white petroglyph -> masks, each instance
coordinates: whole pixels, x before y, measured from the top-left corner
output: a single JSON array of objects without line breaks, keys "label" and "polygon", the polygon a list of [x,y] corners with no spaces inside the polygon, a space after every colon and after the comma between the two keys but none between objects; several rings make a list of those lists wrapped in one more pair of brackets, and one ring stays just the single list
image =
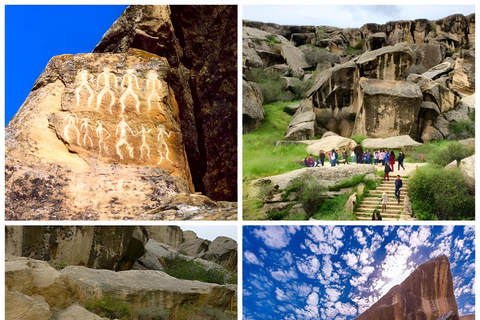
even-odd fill
[{"label": "white petroglyph", "polygon": [[146,86],[147,91],[151,83],[152,89],[152,90],[147,100],[148,104],[148,112],[149,110],[150,112],[151,108],[152,99],[154,99],[158,101],[158,107],[161,111],[161,101],[159,93],[158,93],[162,87],[161,81],[158,79],[158,75],[156,71],[152,70],[150,70],[147,75],[148,78]]},{"label": "white petroglyph", "polygon": [[82,129],[85,129],[83,141],[84,143],[84,147],[86,147],[86,139],[88,138],[90,141],[91,146],[93,149],[93,143],[91,138],[89,135],[89,129],[90,127],[90,131],[93,132],[93,128],[89,123],[89,119],[87,118],[83,118],[81,119],[82,123],[80,127],[80,132],[82,132]]},{"label": "white petroglyph", "polygon": [[160,141],[159,150],[160,159],[158,163],[156,164],[160,164],[163,160],[164,156],[162,148],[165,149],[165,158],[172,163],[174,162],[168,157],[169,153],[169,149],[166,140],[165,136],[168,138],[170,138],[172,132],[168,133],[166,132],[165,127],[163,124],[159,124],[161,125],[158,125],[159,133],[157,137],[157,141]]},{"label": "white petroglyph", "polygon": [[135,136],[140,135],[138,134],[142,133],[142,144],[140,148],[141,154],[140,160],[141,159],[143,158],[143,148],[146,148],[147,150],[147,156],[151,161],[150,154],[150,149],[148,145],[146,143],[146,134],[150,132],[153,129],[149,129],[147,132],[144,126],[143,124],[142,126],[142,130],[138,132]]},{"label": "white petroglyph", "polygon": [[[69,130],[73,129],[76,134],[77,140],[77,144],[80,145],[80,132],[78,128],[76,127],[76,123],[78,123],[78,116],[74,113],[69,113],[65,118],[65,120],[69,120],[67,124],[64,128],[64,135],[67,142],[70,143]],[[73,128],[70,127],[74,126],[73,127]]]},{"label": "white petroglyph", "polygon": [[82,70],[82,71],[78,73],[76,78],[76,82],[80,82],[75,91],[76,95],[76,104],[77,108],[79,106],[80,98],[80,92],[83,88],[87,90],[89,92],[88,103],[88,108],[92,107],[91,106],[91,102],[94,96],[94,93],[89,83],[89,78],[93,78],[92,77],[87,70]]},{"label": "white petroglyph", "polygon": [[[111,136],[107,129],[104,128],[102,122],[99,120],[97,120],[98,125],[96,129],[96,134],[99,139],[98,141],[100,152],[99,150],[99,155],[101,154],[102,150],[102,143],[106,154],[109,155],[107,146],[105,142],[105,140],[106,140]],[[107,136],[105,137],[104,138],[106,132]]]},{"label": "white petroglyph", "polygon": [[116,75],[111,72],[112,71],[109,66],[106,66],[103,72],[98,75],[97,80],[97,92],[99,87],[102,78],[103,78],[104,86],[102,90],[99,93],[97,97],[97,105],[96,110],[98,110],[101,105],[102,99],[104,95],[108,93],[110,95],[111,99],[110,106],[109,105],[111,115],[112,113],[112,106],[114,105],[115,101],[115,94],[111,87],[110,80],[112,77],[113,81],[114,88],[118,87],[117,79]]},{"label": "white petroglyph", "polygon": [[127,128],[131,133],[133,136],[134,134],[132,130],[125,120],[125,118],[123,115],[121,120],[118,124],[116,128],[116,135],[118,135],[120,130],[120,137],[116,145],[117,154],[119,155],[122,160],[124,158],[123,157],[120,151],[120,147],[124,145],[126,145],[129,151],[130,158],[134,158],[133,150],[133,146],[130,145],[127,141]]},{"label": "white petroglyph", "polygon": [[120,99],[120,101],[122,108],[121,114],[123,115],[123,113],[125,109],[125,102],[126,98],[130,95],[134,98],[136,102],[136,106],[135,107],[140,114],[140,108],[139,110],[140,102],[138,95],[134,93],[133,86],[133,80],[135,80],[136,87],[140,90],[138,83],[138,80],[135,74],[135,69],[128,69],[122,80],[121,86],[123,89],[125,81],[129,81],[126,89],[122,95]]}]

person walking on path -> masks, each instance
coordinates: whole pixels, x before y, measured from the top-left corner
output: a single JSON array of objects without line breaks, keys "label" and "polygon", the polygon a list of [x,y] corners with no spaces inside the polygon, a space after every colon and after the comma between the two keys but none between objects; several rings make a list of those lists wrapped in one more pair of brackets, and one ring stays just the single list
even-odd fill
[{"label": "person walking on path", "polygon": [[382,207],[382,212],[387,210],[387,207],[386,206],[388,201],[388,197],[386,193],[384,192],[382,195],[381,199]]},{"label": "person walking on path", "polygon": [[363,149],[361,145],[360,144],[356,144],[358,145],[354,148],[354,151],[356,155],[357,164],[360,164],[362,161]]},{"label": "person walking on path", "polygon": [[336,164],[337,158],[338,160],[338,155],[336,151],[333,149],[332,148],[330,162],[332,167],[334,167]]},{"label": "person walking on path", "polygon": [[355,153],[352,149],[351,154],[351,163],[355,163]]},{"label": "person walking on path", "polygon": [[399,155],[397,159],[398,165],[398,172],[400,169],[401,166],[404,170],[405,172],[405,169],[403,165],[403,162],[405,157],[404,153],[400,151]]},{"label": "person walking on path", "polygon": [[389,161],[392,172],[394,171],[395,157],[394,151],[392,150],[389,157]]},{"label": "person walking on path", "polygon": [[383,179],[384,181],[386,177],[388,182],[389,180],[389,173],[392,171],[390,167],[388,162],[385,162],[384,171],[384,177]]},{"label": "person walking on path", "polygon": [[325,154],[323,150],[320,150],[319,157],[319,159],[321,163],[322,167],[324,166]]},{"label": "person walking on path", "polygon": [[348,154],[346,150],[344,149],[342,152],[343,159],[345,160],[345,164],[348,164]]},{"label": "person walking on path", "polygon": [[400,188],[402,188],[403,184],[402,180],[400,179],[400,175],[397,175],[397,179],[395,181],[395,195],[398,201],[398,204],[400,204]]},{"label": "person walking on path", "polygon": [[381,151],[378,151],[378,162],[382,164],[383,166],[384,164],[384,157],[383,150],[379,150]]}]

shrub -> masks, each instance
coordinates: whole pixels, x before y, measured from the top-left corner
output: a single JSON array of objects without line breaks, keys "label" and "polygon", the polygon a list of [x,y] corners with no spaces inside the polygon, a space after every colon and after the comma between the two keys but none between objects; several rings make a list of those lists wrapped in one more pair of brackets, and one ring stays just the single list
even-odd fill
[{"label": "shrub", "polygon": [[367,137],[366,136],[358,135],[354,135],[350,138],[352,139],[358,144],[362,144],[363,140],[367,139]]},{"label": "shrub", "polygon": [[461,120],[457,122],[453,122],[451,125],[452,132],[457,135],[463,133],[469,136],[470,137],[475,137],[475,122],[469,119],[467,120]]},{"label": "shrub", "polygon": [[465,158],[474,154],[474,147],[465,146],[456,141],[452,141],[454,142],[449,143],[446,147],[437,149],[430,157],[430,162],[439,166],[443,167],[455,160],[457,160],[457,166],[461,160]]},{"label": "shrub", "polygon": [[168,274],[174,277],[179,279],[192,280],[196,280],[204,282],[222,284],[230,283],[235,285],[237,282],[236,277],[230,274],[224,270],[220,268],[214,268],[207,270],[205,268],[200,262],[192,260],[188,261],[177,259],[165,259],[165,265],[164,271]]},{"label": "shrub", "polygon": [[281,78],[283,75],[279,72],[273,69],[269,69],[255,68],[246,73],[246,78],[250,81],[257,83],[260,87],[264,100],[265,104],[271,103],[277,101],[290,101],[294,100],[294,95],[292,92],[284,90],[283,84]]},{"label": "shrub", "polygon": [[339,56],[331,53],[322,48],[317,47],[312,45],[305,45],[300,47],[304,54],[305,59],[308,64],[315,66],[322,62],[328,62],[332,64],[339,63],[340,61]]},{"label": "shrub", "polygon": [[311,216],[319,211],[320,207],[326,199],[325,192],[325,187],[318,183],[317,179],[311,179],[305,183],[303,190],[302,190],[299,198],[308,217],[312,217]]},{"label": "shrub", "polygon": [[328,188],[329,191],[339,191],[340,189],[352,187],[357,185],[363,182],[364,178],[365,178],[366,174],[362,174],[362,175],[353,176],[352,178],[345,180],[344,180],[337,184]]},{"label": "shrub", "polygon": [[272,46],[276,44],[277,43],[281,43],[281,41],[275,36],[277,35],[271,34],[266,36],[267,39],[265,40],[268,44]]},{"label": "shrub", "polygon": [[361,39],[357,45],[355,46],[351,46],[349,43],[347,46],[348,50],[348,54],[352,54],[359,53],[363,52],[363,48],[365,44],[365,39]]},{"label": "shrub", "polygon": [[155,306],[150,307],[137,309],[135,312],[135,316],[136,320],[167,320],[171,314],[171,311],[163,309],[163,308]]},{"label": "shrub", "polygon": [[60,270],[64,269],[67,265],[64,263],[58,263],[60,264],[55,264],[54,267],[56,270]]},{"label": "shrub", "polygon": [[323,220],[354,220],[355,216],[352,214],[345,211],[345,205],[349,198],[350,194],[344,193],[332,199],[329,199],[323,202],[320,207],[316,214],[312,215],[314,219]]},{"label": "shrub", "polygon": [[85,303],[85,308],[101,317],[105,317],[111,319],[129,319],[131,314],[131,310],[130,305],[113,299],[109,297],[102,297],[102,298],[90,300]]},{"label": "shrub", "polygon": [[177,320],[220,320],[237,319],[233,316],[229,316],[225,313],[217,309],[209,307],[189,304],[185,304],[178,308],[175,312],[174,318]]},{"label": "shrub", "polygon": [[417,173],[409,180],[409,195],[411,199],[413,209],[419,220],[466,220],[475,218],[475,200],[474,196],[470,196],[464,182],[463,175],[458,169],[454,170],[446,170],[442,168],[432,167],[421,167]]}]

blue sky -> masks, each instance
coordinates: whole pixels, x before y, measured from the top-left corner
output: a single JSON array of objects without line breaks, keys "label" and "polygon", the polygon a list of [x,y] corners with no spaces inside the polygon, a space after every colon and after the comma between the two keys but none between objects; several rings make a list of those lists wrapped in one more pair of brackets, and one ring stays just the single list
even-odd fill
[{"label": "blue sky", "polygon": [[5,11],[5,126],[16,113],[28,95],[34,83],[52,56],[66,54],[87,53],[92,51],[103,35],[124,10],[128,6],[93,6],[71,5],[60,6],[56,5],[35,6],[23,5],[6,5]]},{"label": "blue sky", "polygon": [[243,226],[243,319],[303,319],[346,320],[354,319],[384,295],[393,286],[400,283],[420,265],[435,257],[446,254],[450,261],[455,293],[460,315],[475,313],[475,266],[474,226],[358,226]]}]

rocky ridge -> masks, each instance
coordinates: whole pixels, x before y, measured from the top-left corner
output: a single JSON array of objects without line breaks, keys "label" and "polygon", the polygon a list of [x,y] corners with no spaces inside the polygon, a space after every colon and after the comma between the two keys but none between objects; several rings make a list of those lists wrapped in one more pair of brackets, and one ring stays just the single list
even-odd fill
[{"label": "rocky ridge", "polygon": [[[128,304],[135,310],[144,308],[157,307],[172,311],[187,303],[198,304],[222,310],[227,308],[235,294],[236,289],[234,285],[225,285],[178,279],[163,272],[166,261],[195,261],[206,270],[218,270],[227,275],[236,269],[237,248],[234,240],[220,236],[212,242],[201,239],[193,239],[183,243],[199,240],[207,243],[204,250],[193,255],[184,250],[180,253],[170,245],[156,241],[150,237],[172,239],[172,235],[182,233],[178,227],[94,227],[90,226],[46,227],[13,226],[6,229],[6,260],[5,264],[6,294],[6,314],[8,319],[50,319],[54,316],[58,319],[71,319],[69,313],[83,314],[84,318],[101,319],[84,309],[85,302],[92,299],[106,297]],[[182,245],[175,239],[171,244]]]}]

